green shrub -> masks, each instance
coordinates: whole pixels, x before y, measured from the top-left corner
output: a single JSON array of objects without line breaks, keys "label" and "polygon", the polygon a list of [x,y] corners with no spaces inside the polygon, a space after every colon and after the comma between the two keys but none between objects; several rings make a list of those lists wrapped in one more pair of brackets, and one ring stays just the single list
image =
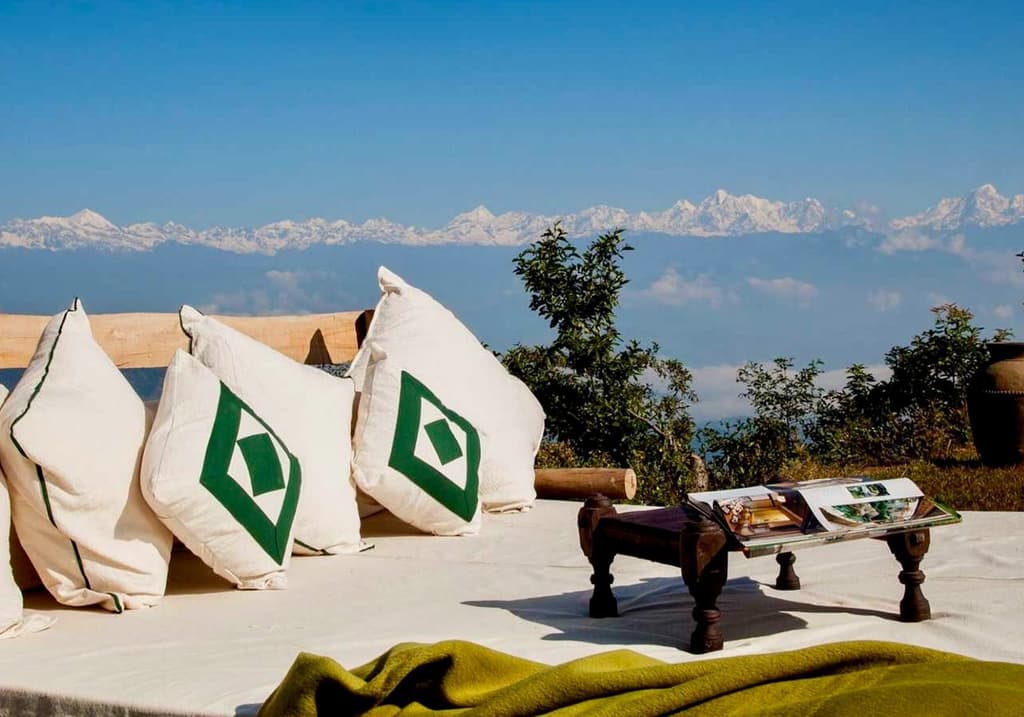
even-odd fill
[{"label": "green shrub", "polygon": [[501,359],[509,371],[527,384],[547,413],[545,446],[537,464],[559,460],[561,465],[615,465],[632,467],[639,477],[637,500],[654,504],[676,503],[684,496],[690,472],[688,462],[694,427],[687,410],[694,399],[690,373],[680,361],[658,358],[658,346],[623,340],[616,326],[615,312],[623,286],[628,282],[620,266],[623,253],[633,249],[624,242],[621,230],[602,235],[581,252],[568,239],[564,230],[557,223],[515,258],[515,270],[531,297],[530,308],[547,321],[556,334],[549,345],[511,347]]},{"label": "green shrub", "polygon": [[713,487],[720,488],[753,485],[777,480],[788,465],[807,458],[805,435],[814,430],[817,412],[824,392],[814,382],[821,372],[821,364],[818,360],[794,372],[793,358],[777,358],[770,366],[749,362],[738,370],[737,381],[746,388],[739,395],[748,400],[755,413],[751,417],[729,422],[716,428],[706,427],[699,432],[699,443],[708,468],[709,480]]},{"label": "green shrub", "polygon": [[970,379],[987,361],[986,341],[1007,339],[1009,332],[999,329],[991,339],[984,338],[970,311],[950,303],[933,308],[934,326],[913,337],[909,345],[892,347],[884,358],[892,376],[880,382],[861,365],[855,364],[847,369],[845,387],[827,392],[814,384],[822,369],[817,360],[794,373],[792,359],[778,358],[770,366],[748,363],[738,371],[737,381],[746,388],[740,395],[750,401],[754,416],[699,432],[712,484],[721,487],[765,483],[791,473],[801,464],[810,461],[825,465],[869,464],[880,465],[916,460],[939,461],[970,445],[971,437],[965,399]]}]

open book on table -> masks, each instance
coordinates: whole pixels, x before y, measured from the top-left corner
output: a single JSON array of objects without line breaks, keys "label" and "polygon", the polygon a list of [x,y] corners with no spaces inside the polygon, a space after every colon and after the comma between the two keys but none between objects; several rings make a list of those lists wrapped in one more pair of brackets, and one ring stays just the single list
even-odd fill
[{"label": "open book on table", "polygon": [[863,476],[831,478],[799,482],[789,482],[727,490],[689,493],[687,503],[718,524],[735,539],[746,556],[751,557],[846,539],[881,536],[888,533],[960,522],[961,518],[955,511],[924,495],[915,483],[908,478],[876,479]]}]

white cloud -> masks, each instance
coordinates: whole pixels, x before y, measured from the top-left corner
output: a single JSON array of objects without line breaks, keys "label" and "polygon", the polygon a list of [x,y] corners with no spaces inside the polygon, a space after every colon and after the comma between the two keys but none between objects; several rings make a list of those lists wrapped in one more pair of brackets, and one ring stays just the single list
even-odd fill
[{"label": "white cloud", "polygon": [[1004,320],[1010,320],[1013,316],[1013,308],[1009,305],[998,305],[993,308],[992,312],[995,317]]},{"label": "white cloud", "polygon": [[877,289],[868,293],[867,302],[881,312],[888,311],[897,307],[902,302],[902,295],[900,291],[881,289]]},{"label": "white cloud", "polygon": [[303,281],[306,277],[305,272],[295,271],[268,270],[264,275],[269,283],[284,290],[293,291],[299,290]]},{"label": "white cloud", "polygon": [[784,277],[765,279],[754,277],[747,277],[747,283],[755,290],[775,296],[786,298],[795,298],[801,301],[808,301],[817,295],[818,291],[814,284],[798,280],[792,277]]},{"label": "white cloud", "polygon": [[706,274],[702,274],[692,279],[681,277],[674,267],[670,267],[642,293],[661,303],[674,306],[681,306],[689,303],[704,302],[715,308],[721,307],[724,296],[722,289],[714,283],[710,276]]},{"label": "white cloud", "polygon": [[240,315],[267,315],[300,314],[335,310],[337,306],[343,306],[330,292],[332,275],[325,271],[304,271],[270,270],[264,273],[265,283],[258,287],[214,294],[199,309],[207,313],[222,313]]},{"label": "white cloud", "polygon": [[973,255],[973,251],[966,246],[966,238],[964,234],[956,234],[949,239],[946,249],[952,254],[966,258],[971,258]]},{"label": "white cloud", "polygon": [[735,380],[740,365],[717,365],[694,368],[689,368],[693,377],[692,387],[700,399],[691,409],[691,415],[698,422],[708,421],[749,414],[750,410],[749,403],[738,396],[743,387]]},{"label": "white cloud", "polygon": [[914,230],[908,230],[888,234],[879,247],[879,251],[889,255],[901,251],[923,251],[942,248],[942,242],[935,238]]},{"label": "white cloud", "polygon": [[[837,390],[842,388],[846,382],[846,368],[841,368],[825,371],[818,376],[816,383],[819,386],[828,390]],[[876,381],[888,380],[892,374],[891,369],[882,363],[873,365],[865,366],[865,370],[874,377]]]},{"label": "white cloud", "polygon": [[207,302],[200,305],[198,310],[208,314],[253,315],[264,315],[272,313],[271,309],[272,303],[271,297],[266,291],[258,290],[238,290],[229,292],[223,292],[212,295]]}]

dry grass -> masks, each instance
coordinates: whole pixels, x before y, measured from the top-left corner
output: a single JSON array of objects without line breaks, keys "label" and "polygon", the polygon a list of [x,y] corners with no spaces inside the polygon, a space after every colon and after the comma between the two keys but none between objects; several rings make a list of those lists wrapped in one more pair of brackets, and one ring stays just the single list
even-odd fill
[{"label": "dry grass", "polygon": [[785,479],[800,480],[839,475],[869,475],[881,478],[908,477],[916,483],[925,494],[936,498],[958,511],[1024,511],[1024,465],[1004,468],[995,468],[983,466],[972,451],[964,451],[940,462],[915,461],[899,465],[879,466],[827,466],[811,463],[803,463],[788,470]]}]

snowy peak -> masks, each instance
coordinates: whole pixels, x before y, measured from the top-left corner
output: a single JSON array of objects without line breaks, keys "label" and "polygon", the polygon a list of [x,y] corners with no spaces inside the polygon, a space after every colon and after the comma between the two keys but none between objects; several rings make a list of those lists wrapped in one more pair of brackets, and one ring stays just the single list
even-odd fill
[{"label": "snowy peak", "polygon": [[67,218],[68,223],[78,226],[101,230],[116,231],[116,226],[100,214],[89,209],[83,209]]},{"label": "snowy peak", "polygon": [[1000,194],[993,184],[985,184],[958,198],[945,198],[924,212],[892,221],[891,225],[894,230],[906,230],[911,229],[941,231],[957,230],[966,227],[991,227],[1011,224],[1024,220],[1024,195],[1018,195],[1010,199]]},{"label": "snowy peak", "polygon": [[470,211],[457,215],[453,221],[460,220],[484,223],[492,221],[496,216],[484,205],[480,205]]}]

